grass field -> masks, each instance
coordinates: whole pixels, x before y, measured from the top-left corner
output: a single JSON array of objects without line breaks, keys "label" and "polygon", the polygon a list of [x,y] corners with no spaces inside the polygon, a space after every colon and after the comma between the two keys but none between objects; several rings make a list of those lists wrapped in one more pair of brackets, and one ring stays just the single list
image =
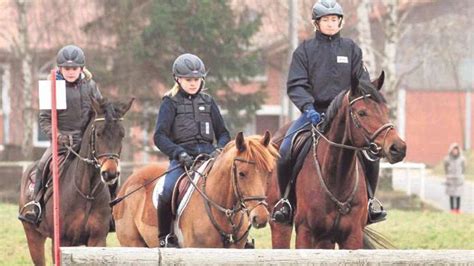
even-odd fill
[{"label": "grass field", "polygon": [[[454,215],[440,212],[418,211],[405,211],[391,210],[387,221],[371,226],[381,232],[391,239],[395,246],[400,249],[474,249],[474,215]],[[17,205],[0,203],[0,234],[2,241],[0,241],[0,265],[31,265],[31,262],[23,230],[21,224],[17,219]],[[270,231],[268,227],[261,230],[252,230],[251,234],[256,240],[257,248],[271,248]],[[107,241],[109,246],[119,246],[118,242],[114,234],[109,234]],[[49,240],[47,242],[47,258],[48,264],[51,264],[50,248],[51,244]]]}]

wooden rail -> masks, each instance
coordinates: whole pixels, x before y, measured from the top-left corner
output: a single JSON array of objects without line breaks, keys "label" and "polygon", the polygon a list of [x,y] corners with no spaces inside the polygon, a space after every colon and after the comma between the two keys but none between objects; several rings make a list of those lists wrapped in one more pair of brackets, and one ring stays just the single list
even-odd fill
[{"label": "wooden rail", "polygon": [[295,265],[299,264],[308,265],[317,265],[321,264],[328,265],[338,264],[351,265],[372,265],[376,264],[395,265],[441,265],[451,264],[474,265],[474,250],[357,250],[353,251],[349,250],[270,250],[266,249],[246,250],[224,249],[175,249],[121,248],[98,248],[76,247],[62,247],[61,251],[62,265],[184,265]]}]

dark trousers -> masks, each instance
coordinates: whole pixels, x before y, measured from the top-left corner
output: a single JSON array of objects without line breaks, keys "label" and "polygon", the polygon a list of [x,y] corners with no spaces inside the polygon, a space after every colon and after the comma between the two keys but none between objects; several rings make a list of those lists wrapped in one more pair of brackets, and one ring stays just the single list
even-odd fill
[{"label": "dark trousers", "polygon": [[450,209],[453,210],[459,210],[460,208],[460,206],[461,200],[459,196],[450,196]]}]

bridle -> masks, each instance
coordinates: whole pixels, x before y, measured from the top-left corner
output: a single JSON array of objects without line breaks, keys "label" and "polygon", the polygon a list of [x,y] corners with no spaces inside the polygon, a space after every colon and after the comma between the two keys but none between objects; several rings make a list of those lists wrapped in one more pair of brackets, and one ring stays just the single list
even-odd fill
[{"label": "bridle", "polygon": [[382,147],[375,143],[374,141],[380,134],[384,132],[383,142],[382,146],[384,145],[387,136],[390,130],[394,129],[394,125],[389,122],[381,126],[371,134],[362,124],[358,118],[353,111],[353,104],[358,101],[371,97],[370,93],[364,95],[356,98],[349,102],[349,110],[350,116],[356,128],[362,129],[363,134],[362,134],[365,140],[366,144],[365,148],[363,151],[365,157],[371,161],[375,161],[381,157],[381,153]]},{"label": "bridle", "polygon": [[[70,145],[66,145],[66,147],[70,153],[74,154],[80,160],[95,167],[96,169],[100,169],[106,161],[110,159],[115,161],[118,166],[120,159],[120,153],[107,153],[97,154],[96,149],[96,141],[95,137],[96,131],[95,122],[102,122],[106,121],[105,118],[95,118],[91,127],[90,142],[90,154],[88,158],[83,157],[73,149]],[[119,177],[118,174],[115,178],[109,181],[105,181],[101,175],[101,182],[97,182],[89,194],[84,193],[77,187],[76,180],[74,180],[74,184],[79,194],[86,199],[90,201],[95,199],[95,193],[99,187],[103,183],[109,185],[116,183]],[[122,121],[124,118],[114,118],[113,121]],[[104,157],[107,158],[101,162],[99,160]]]},{"label": "bridle", "polygon": [[[221,236],[224,248],[226,248],[233,244],[237,243],[243,239],[246,238],[252,225],[252,221],[250,221],[250,215],[251,211],[260,205],[267,207],[266,197],[265,195],[251,196],[245,196],[241,191],[238,180],[238,171],[236,162],[240,162],[249,164],[256,165],[256,162],[237,157],[233,161],[231,169],[231,179],[233,192],[237,200],[231,210],[217,203],[209,198],[206,193],[206,187],[207,175],[202,175],[204,182],[201,190],[195,182],[192,179],[189,172],[200,173],[196,171],[190,171],[185,167],[186,174],[190,182],[203,198],[205,203],[206,211],[213,225]],[[228,222],[231,226],[231,232],[226,232],[217,222],[211,210],[211,205],[219,211],[223,213],[227,219]],[[240,236],[237,235],[243,225],[244,215],[242,215],[238,223],[234,223],[234,217],[240,212],[246,214],[249,221],[246,231]],[[250,201],[259,201],[256,205],[249,209],[246,203]],[[197,162],[201,155],[196,158]]]}]

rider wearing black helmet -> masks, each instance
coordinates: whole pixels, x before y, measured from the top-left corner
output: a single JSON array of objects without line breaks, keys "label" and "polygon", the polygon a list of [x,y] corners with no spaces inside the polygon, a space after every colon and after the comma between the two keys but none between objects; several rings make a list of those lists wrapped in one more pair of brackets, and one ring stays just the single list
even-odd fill
[{"label": "rider wearing black helmet", "polygon": [[[340,37],[340,31],[343,25],[344,15],[342,7],[335,0],[320,0],[313,6],[312,13],[313,24],[316,30],[315,37],[300,44],[294,52],[288,75],[287,86],[287,92],[290,99],[303,114],[290,127],[287,134],[293,132],[309,122],[316,126],[320,121],[321,113],[325,112],[332,100],[341,92],[350,87],[352,78],[370,81],[369,75],[363,65],[361,49],[351,39]],[[291,189],[289,195],[284,195],[286,188],[294,182],[290,182],[291,172],[291,160],[290,151],[292,136],[286,136],[280,147],[280,158],[278,162],[278,179],[282,199],[277,204],[273,213],[273,220],[282,223],[292,223],[292,206],[294,202],[294,195]],[[373,195],[377,184],[379,163],[362,159],[368,182],[368,194]],[[375,208],[372,203],[377,201],[369,195],[369,223],[377,222],[385,219],[386,214],[383,208]]]},{"label": "rider wearing black helmet", "polygon": [[226,128],[218,107],[213,98],[209,95],[202,92],[204,85],[204,80],[207,74],[203,61],[198,57],[192,54],[182,54],[174,62],[172,71],[175,82],[174,87],[166,93],[161,104],[154,133],[154,142],[157,147],[170,158],[169,170],[179,165],[183,166],[170,172],[165,176],[164,187],[158,198],[158,205],[157,209],[159,232],[159,247],[172,247],[178,245],[170,235],[172,218],[171,205],[172,191],[177,180],[184,172],[184,166],[189,168],[192,164],[195,157],[200,154],[209,154],[214,157],[217,153],[216,149],[224,147],[230,140],[229,132]]},{"label": "rider wearing black helmet", "polygon": [[[59,154],[64,153],[67,145],[78,148],[86,126],[93,113],[91,102],[91,97],[97,100],[103,98],[93,79],[91,73],[84,68],[85,64],[85,55],[80,47],[73,45],[67,45],[60,49],[56,57],[56,61],[58,68],[56,74],[56,80],[65,80],[66,84],[66,103],[67,109],[57,111],[57,115]],[[48,161],[52,155],[52,147],[49,147],[44,153],[42,157],[37,164],[35,183],[32,200],[25,205],[20,212],[19,219],[37,225],[41,218],[41,198],[36,197],[44,185],[43,172]],[[51,125],[51,114],[50,110],[41,110],[39,116],[39,123],[42,131],[49,136],[50,140],[52,138]]]}]

